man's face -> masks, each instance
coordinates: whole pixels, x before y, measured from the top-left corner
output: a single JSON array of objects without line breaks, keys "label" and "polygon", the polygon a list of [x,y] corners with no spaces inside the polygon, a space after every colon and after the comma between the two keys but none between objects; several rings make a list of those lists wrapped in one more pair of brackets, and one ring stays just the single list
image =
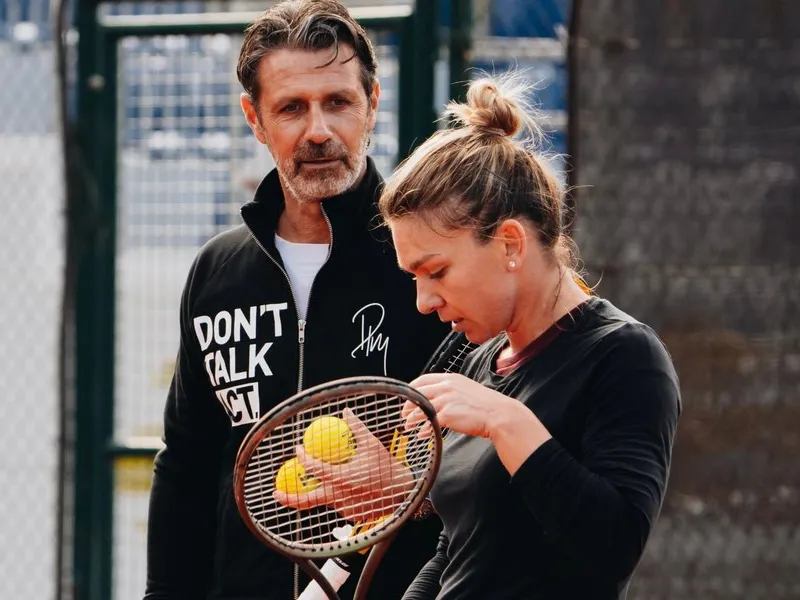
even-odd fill
[{"label": "man's face", "polygon": [[258,71],[260,93],[257,109],[247,94],[242,94],[242,107],[248,122],[258,140],[267,145],[275,161],[284,189],[300,202],[315,202],[342,193],[355,185],[363,174],[366,160],[368,137],[375,124],[380,89],[377,82],[369,98],[365,94],[360,75],[360,63],[356,58],[343,62],[354,53],[348,45],[340,45],[338,58],[326,66],[320,67],[330,61],[334,49],[311,51],[283,49],[271,52],[262,59]]}]

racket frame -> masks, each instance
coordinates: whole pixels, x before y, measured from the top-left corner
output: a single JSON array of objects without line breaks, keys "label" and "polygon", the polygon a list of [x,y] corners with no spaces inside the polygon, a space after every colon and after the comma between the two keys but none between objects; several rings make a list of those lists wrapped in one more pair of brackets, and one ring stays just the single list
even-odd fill
[{"label": "racket frame", "polygon": [[[389,540],[415,513],[423,502],[437,474],[441,460],[442,444],[442,434],[435,410],[425,396],[404,382],[392,378],[379,376],[359,376],[339,379],[314,386],[294,395],[280,403],[261,418],[249,431],[240,445],[234,469],[234,495],[240,514],[246,516],[243,520],[250,531],[270,547],[293,559],[334,558],[375,546],[383,540]],[[358,542],[343,540],[340,545],[317,551],[294,547],[291,543],[280,540],[265,533],[252,518],[245,497],[245,480],[248,464],[262,442],[271,432],[297,414],[340,398],[354,395],[360,393],[371,393],[398,397],[411,401],[420,408],[432,426],[432,459],[422,477],[422,481],[415,484],[416,490],[411,498],[406,498],[400,505],[401,512],[387,523],[383,523],[372,529]]]}]

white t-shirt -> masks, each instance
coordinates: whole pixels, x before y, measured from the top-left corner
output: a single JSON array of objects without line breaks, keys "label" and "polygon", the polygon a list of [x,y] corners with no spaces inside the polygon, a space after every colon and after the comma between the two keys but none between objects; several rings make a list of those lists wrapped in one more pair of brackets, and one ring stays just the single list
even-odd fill
[{"label": "white t-shirt", "polygon": [[290,242],[283,239],[276,234],[275,239],[276,246],[282,257],[300,313],[300,318],[305,319],[307,310],[309,296],[312,283],[321,266],[327,259],[330,244],[313,244]]}]

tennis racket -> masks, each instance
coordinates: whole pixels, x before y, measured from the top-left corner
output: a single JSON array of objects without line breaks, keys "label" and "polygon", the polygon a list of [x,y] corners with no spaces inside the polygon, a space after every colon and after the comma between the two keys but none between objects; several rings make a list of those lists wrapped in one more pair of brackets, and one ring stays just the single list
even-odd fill
[{"label": "tennis racket", "polygon": [[431,357],[423,370],[423,373],[459,373],[466,358],[470,352],[479,346],[469,341],[463,333],[452,331],[445,338]]},{"label": "tennis racket", "polygon": [[[472,350],[476,349],[479,345],[469,341],[463,333],[452,331],[446,337],[431,357],[425,367],[422,373],[459,373],[466,358]],[[429,500],[426,500],[426,507],[424,507],[423,514],[428,514],[433,510]],[[446,428],[442,428],[442,437],[446,439],[450,431]]]},{"label": "tennis racket", "polygon": [[[241,515],[250,530],[262,542],[295,562],[315,581],[331,600],[339,600],[337,592],[312,560],[337,557],[371,548],[356,588],[355,600],[363,600],[379,563],[400,527],[413,516],[424,500],[438,472],[442,446],[441,430],[433,407],[423,395],[405,383],[391,378],[370,376],[341,379],[312,387],[284,401],[262,417],[244,439],[238,453],[234,473],[234,494]],[[417,427],[427,426],[430,435],[418,436],[418,429],[403,433],[403,444],[397,447],[397,431],[402,431],[401,409],[406,402],[412,402],[426,418]],[[295,462],[302,453],[311,467],[307,470]],[[287,464],[293,464],[294,475],[287,474]]]}]

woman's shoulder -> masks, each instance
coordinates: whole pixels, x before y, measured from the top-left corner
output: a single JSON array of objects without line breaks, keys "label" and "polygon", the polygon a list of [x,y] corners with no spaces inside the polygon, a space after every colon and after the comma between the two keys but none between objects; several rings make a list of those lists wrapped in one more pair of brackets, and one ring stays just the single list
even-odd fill
[{"label": "woman's shoulder", "polygon": [[585,332],[596,339],[602,349],[602,354],[615,361],[619,361],[630,368],[645,367],[663,370],[670,374],[674,374],[674,366],[667,346],[653,328],[620,309],[608,300],[594,297],[590,301]]}]

